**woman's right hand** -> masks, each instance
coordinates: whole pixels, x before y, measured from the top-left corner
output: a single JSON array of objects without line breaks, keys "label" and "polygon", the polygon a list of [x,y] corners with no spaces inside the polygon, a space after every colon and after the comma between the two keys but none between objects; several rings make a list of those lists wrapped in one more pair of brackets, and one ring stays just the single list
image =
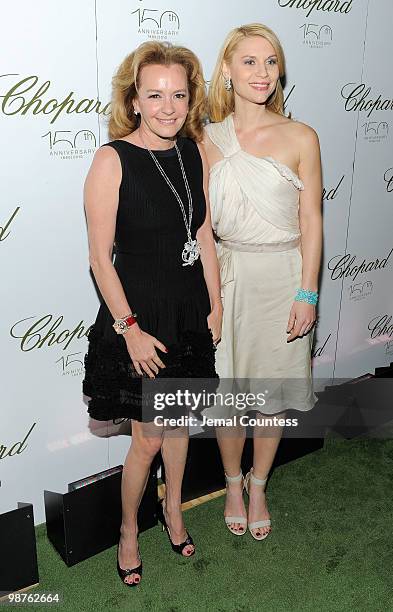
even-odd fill
[{"label": "woman's right hand", "polygon": [[141,330],[138,324],[134,323],[124,334],[125,339],[128,351],[134,366],[139,375],[143,375],[142,369],[151,378],[155,378],[154,372],[156,375],[160,368],[165,368],[165,365],[157,354],[156,347],[164,352],[168,352],[164,344],[160,342],[157,338]]}]

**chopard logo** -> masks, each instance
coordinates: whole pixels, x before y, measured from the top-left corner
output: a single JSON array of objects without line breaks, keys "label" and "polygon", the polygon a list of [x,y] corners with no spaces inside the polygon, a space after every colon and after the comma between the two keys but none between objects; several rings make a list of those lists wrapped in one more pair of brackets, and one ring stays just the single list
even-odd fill
[{"label": "chopard logo", "polygon": [[316,345],[313,350],[311,354],[312,358],[322,357],[323,354],[330,339],[332,334],[330,333],[329,333],[322,345]]},{"label": "chopard logo", "polygon": [[36,424],[35,422],[34,422],[27,433],[22,441],[18,442],[12,443],[8,446],[3,445],[5,444],[0,443],[0,460],[8,457],[12,457],[20,454],[27,449],[26,442]]},{"label": "chopard logo", "polygon": [[[49,347],[53,346],[62,345],[63,350],[67,349],[73,340],[87,337],[90,327],[85,326],[83,319],[72,329],[63,328],[62,325],[64,317],[61,315],[55,319],[54,315],[48,314],[37,319],[36,317],[28,317],[16,322],[10,329],[10,334],[12,337],[20,340],[20,347],[22,351],[27,352],[47,346]],[[35,319],[34,323],[29,323]]]},{"label": "chopard logo", "polygon": [[386,183],[386,189],[388,193],[392,192],[393,190],[393,167],[386,170],[386,172],[384,174],[384,180]]},{"label": "chopard logo", "polygon": [[283,105],[285,111],[286,109],[287,103],[294,90],[296,86],[297,85],[293,85],[288,93],[285,98]]},{"label": "chopard logo", "polygon": [[332,12],[345,14],[351,12],[353,0],[344,1],[340,0],[277,0],[280,7],[285,8],[293,8],[307,10],[306,17],[309,17],[314,10],[328,12]]},{"label": "chopard logo", "polygon": [[19,205],[10,216],[10,217],[6,222],[4,226],[0,226],[0,242],[4,241],[10,234],[9,228],[10,226],[20,209]]},{"label": "chopard logo", "polygon": [[62,99],[52,98],[48,92],[51,86],[51,81],[47,80],[40,84],[38,75],[31,75],[21,79],[19,74],[12,73],[0,75],[0,86],[5,87],[5,93],[0,93],[1,102],[0,107],[2,113],[7,116],[32,114],[35,115],[41,114],[51,116],[50,124],[53,124],[63,113],[68,114],[74,113],[79,114],[84,113],[86,114],[94,112],[100,115],[109,115],[110,102],[104,105],[98,99],[88,98],[84,98],[78,101],[74,99],[74,92],[72,91]]},{"label": "chopard logo", "polygon": [[328,269],[331,270],[331,279],[334,280],[350,277],[354,281],[359,274],[363,274],[372,270],[382,269],[386,267],[388,261],[393,251],[393,247],[386,257],[380,260],[378,258],[366,263],[365,259],[359,264],[355,263],[357,258],[356,255],[352,256],[350,254],[334,256],[328,263]]},{"label": "chopard logo", "polygon": [[387,99],[382,100],[380,93],[376,99],[374,99],[368,97],[371,91],[371,87],[366,87],[365,83],[358,84],[350,82],[344,85],[341,90],[341,95],[346,101],[344,107],[346,111],[368,111],[367,117],[370,117],[373,111],[378,111],[393,110],[393,100]]},{"label": "chopard logo", "polygon": [[371,333],[370,334],[370,338],[376,338],[385,335],[392,338],[393,332],[392,315],[384,314],[386,315],[378,315],[371,320],[368,325],[368,329]]},{"label": "chopard logo", "polygon": [[323,188],[322,193],[322,199],[325,200],[332,200],[336,198],[340,187],[345,177],[345,175],[343,175],[337,185],[333,188],[329,189]]}]

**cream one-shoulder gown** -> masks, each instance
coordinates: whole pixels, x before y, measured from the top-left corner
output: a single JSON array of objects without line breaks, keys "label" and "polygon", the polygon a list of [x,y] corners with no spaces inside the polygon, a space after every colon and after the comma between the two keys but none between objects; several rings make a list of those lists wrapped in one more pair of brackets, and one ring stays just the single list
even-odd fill
[{"label": "cream one-shoulder gown", "polygon": [[[209,137],[222,153],[223,159],[214,164],[210,171],[209,193],[213,228],[218,240],[216,247],[220,265],[222,298],[224,307],[222,337],[216,352],[216,370],[222,380],[221,387],[223,391],[230,389],[234,379],[240,392],[267,391],[265,403],[258,410],[264,414],[274,414],[286,409],[311,410],[317,399],[312,389],[311,366],[312,333],[288,343],[286,330],[290,312],[297,289],[301,287],[302,271],[299,219],[299,190],[305,189],[302,181],[291,169],[270,157],[259,158],[242,150],[237,138],[232,113],[223,122],[207,125],[205,129]],[[249,409],[226,406],[207,408],[205,415],[222,417]]]}]

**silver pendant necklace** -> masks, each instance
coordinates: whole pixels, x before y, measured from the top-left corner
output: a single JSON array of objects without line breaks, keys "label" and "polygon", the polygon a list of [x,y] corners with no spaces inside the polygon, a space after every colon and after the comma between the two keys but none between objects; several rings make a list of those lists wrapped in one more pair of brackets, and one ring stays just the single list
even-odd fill
[{"label": "silver pendant necklace", "polygon": [[153,153],[147,146],[141,137],[142,142],[152,158],[157,168],[175,196],[179,204],[182,213],[187,235],[187,240],[184,244],[184,247],[182,253],[182,266],[193,265],[200,255],[200,246],[196,239],[192,241],[191,232],[191,226],[193,210],[192,197],[191,192],[179,150],[176,141],[174,145],[178,158],[188,199],[189,207],[189,217],[187,218],[184,205],[178,193],[156,157]]}]

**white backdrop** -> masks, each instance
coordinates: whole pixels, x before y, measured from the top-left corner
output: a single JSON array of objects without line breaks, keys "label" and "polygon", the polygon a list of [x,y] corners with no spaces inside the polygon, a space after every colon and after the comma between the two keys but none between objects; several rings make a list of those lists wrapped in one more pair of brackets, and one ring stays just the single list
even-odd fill
[{"label": "white backdrop", "polygon": [[51,0],[21,1],[16,4],[3,1],[0,28],[0,113],[2,145],[0,219],[1,311],[0,323],[1,389],[0,470],[0,512],[15,508],[17,501],[34,502],[36,524],[44,520],[43,489],[65,491],[68,482],[122,462],[130,441],[129,432],[90,421],[82,398],[83,356],[86,350],[86,332],[96,316],[98,302],[89,274],[87,240],[82,198],[83,183],[95,149],[107,140],[106,122],[112,74],[125,55],[147,38],[165,39],[191,47],[202,59],[206,79],[210,78],[218,51],[228,30],[238,25],[256,21],[268,24],[280,37],[287,57],[286,106],[294,118],[312,125],[319,134],[323,161],[325,243],[314,368],[315,378],[355,377],[393,360],[393,252],[393,184],[391,72],[393,4],[388,0],[252,0],[216,2],[205,0],[115,0],[69,0],[66,4]]}]

